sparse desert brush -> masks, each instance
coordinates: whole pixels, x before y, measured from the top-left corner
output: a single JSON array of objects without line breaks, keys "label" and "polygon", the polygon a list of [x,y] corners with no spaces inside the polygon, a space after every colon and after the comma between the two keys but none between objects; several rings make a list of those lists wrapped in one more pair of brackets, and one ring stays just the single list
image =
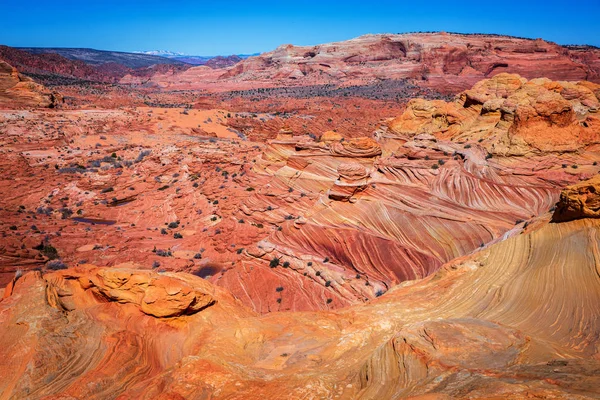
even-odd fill
[{"label": "sparse desert brush", "polygon": [[45,265],[47,269],[52,270],[61,270],[66,269],[69,267],[67,265],[60,260],[49,260]]}]

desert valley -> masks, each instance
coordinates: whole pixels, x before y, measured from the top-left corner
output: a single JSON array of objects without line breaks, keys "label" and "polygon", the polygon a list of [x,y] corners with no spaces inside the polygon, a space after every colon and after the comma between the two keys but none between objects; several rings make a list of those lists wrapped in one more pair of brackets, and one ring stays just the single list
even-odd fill
[{"label": "desert valley", "polygon": [[282,45],[272,51],[249,57],[216,57],[198,65],[153,55],[73,49],[0,48],[0,299],[0,399],[447,399],[600,398],[600,47],[564,46],[543,40],[494,35],[434,32],[366,35],[350,40],[313,46]]}]

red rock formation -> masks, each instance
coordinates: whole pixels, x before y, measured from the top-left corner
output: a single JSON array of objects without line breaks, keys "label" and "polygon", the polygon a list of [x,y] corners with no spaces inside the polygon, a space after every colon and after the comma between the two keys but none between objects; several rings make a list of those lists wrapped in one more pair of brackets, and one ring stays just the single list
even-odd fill
[{"label": "red rock formation", "polygon": [[38,107],[48,107],[53,108],[62,102],[62,97],[57,92],[51,91],[41,85],[36,83],[31,79],[18,73],[16,69],[7,63],[0,60],[0,108],[7,108]]},{"label": "red rock formation", "polygon": [[[346,138],[340,132],[327,132],[319,138],[287,129],[266,145],[226,126],[235,114],[220,110],[159,109],[66,111],[58,113],[27,113],[27,120],[12,112],[4,113],[0,125],[6,133],[1,164],[4,186],[10,188],[0,217],[5,231],[1,250],[2,284],[10,283],[16,270],[41,268],[54,256],[45,246],[53,246],[66,265],[88,262],[96,265],[192,272],[228,290],[256,311],[331,309],[369,300],[405,281],[428,276],[445,263],[520,231],[527,220],[550,209],[558,199],[561,186],[598,173],[595,84],[528,80],[512,75],[501,74],[482,82],[449,103],[421,100],[410,103],[405,113],[381,127],[373,137]],[[237,119],[266,119],[272,116],[247,114]],[[260,132],[247,130],[253,138],[261,139]],[[546,135],[535,134],[544,123]]]},{"label": "red rock formation", "polygon": [[205,65],[214,69],[220,69],[229,67],[233,66],[243,60],[242,58],[236,55],[231,55],[229,56],[218,56],[210,59],[203,65]]},{"label": "red rock formation", "polygon": [[[338,397],[342,399],[401,398],[493,398],[594,398],[599,396],[597,344],[600,284],[593,255],[598,252],[599,221],[587,219],[550,225],[545,218],[528,232],[515,236],[468,257],[455,260],[430,277],[395,288],[373,302],[334,312],[278,313],[260,317],[245,309],[225,292],[196,277],[185,274],[160,274],[112,269],[113,279],[97,279],[110,270],[87,267],[42,275],[33,271],[16,280],[12,293],[0,302],[0,342],[4,348],[0,362],[0,391],[9,398],[145,398],[178,399],[212,397],[227,399]],[[175,317],[158,317],[142,312],[134,299],[152,283],[167,282],[167,293],[178,293],[181,289],[210,294],[216,303],[197,312]],[[94,291],[109,289],[117,284],[121,301],[94,295]],[[57,296],[67,307],[55,308]]]},{"label": "red rock formation", "polygon": [[[578,81],[585,80],[600,83],[600,50],[592,47],[565,47],[539,39],[535,40],[493,35],[475,35],[440,33],[366,35],[350,40],[313,46],[282,45],[273,51],[243,60],[228,70],[218,79],[221,83],[221,90],[234,82],[241,86],[245,82],[252,82],[253,87],[271,87],[325,84],[360,85],[382,79],[413,79],[423,85],[444,92],[455,93],[468,88],[478,81],[502,73],[516,73],[528,79],[544,77],[554,80]],[[177,87],[218,88],[208,83],[205,76],[201,80],[189,81],[192,76],[201,77],[196,73],[202,68],[193,68],[179,76],[169,77],[167,85]]]},{"label": "red rock formation", "polygon": [[186,71],[191,66],[184,64],[157,64],[146,67],[132,68],[116,62],[95,63],[91,64],[80,60],[66,58],[58,54],[49,52],[33,53],[27,51],[0,45],[0,60],[3,60],[16,67],[23,73],[30,74],[43,83],[61,84],[78,80],[88,84],[93,83],[114,83],[127,75],[142,77]]},{"label": "red rock formation", "polygon": [[597,176],[589,180],[569,187],[562,191],[558,202],[552,218],[554,222],[560,222],[583,218],[600,218],[600,177]]},{"label": "red rock formation", "polygon": [[516,75],[500,74],[493,78],[479,82],[470,90],[465,91],[452,103],[417,99],[410,102],[405,113],[388,123],[390,131],[402,137],[423,133],[432,134],[441,139],[449,139],[455,142],[477,139],[491,154],[522,155],[529,153],[571,152],[600,141],[599,131],[600,121],[596,114],[600,104],[595,93],[600,86],[587,82],[576,83],[562,82],[553,82],[546,79],[536,79],[529,81]]},{"label": "red rock formation", "polygon": [[[247,252],[251,262],[227,270],[214,282],[227,287],[236,295],[262,312],[278,307],[298,309],[344,305],[379,295],[400,282],[427,276],[444,263],[517,231],[522,222],[551,208],[558,198],[559,188],[566,182],[573,182],[573,172],[589,176],[597,172],[596,144],[600,133],[594,126],[597,99],[587,84],[558,83],[545,80],[528,81],[515,75],[501,74],[460,95],[454,103],[418,100],[411,102],[403,115],[393,120],[372,139],[341,140],[334,132],[324,134],[316,143],[303,136],[273,140],[254,171],[273,176],[269,184],[256,191],[241,210],[243,219],[260,223],[273,223],[281,227],[254,250]],[[252,287],[266,280],[268,286],[303,287],[303,291],[267,292],[258,304]],[[273,259],[288,263],[288,269],[270,265]],[[318,202],[307,203],[308,196],[318,196]],[[268,218],[257,211],[271,208]],[[544,135],[534,133],[545,123]],[[492,112],[495,103],[503,112]],[[286,216],[287,203],[294,205]],[[592,121],[587,126],[579,121]]]},{"label": "red rock formation", "polygon": [[[339,127],[355,125],[354,108],[366,122],[365,103],[327,102],[309,131],[314,116],[306,106],[294,115],[239,113],[218,109],[148,107],[112,109],[0,111],[0,184],[4,189],[0,210],[0,287],[0,372],[0,398],[220,398],[229,399],[280,398],[407,398],[411,396],[545,398],[598,397],[598,351],[600,286],[597,264],[599,223],[594,181],[567,189],[555,213],[574,221],[547,223],[562,186],[598,174],[598,85],[588,82],[569,83],[500,74],[475,85],[452,102],[411,101],[404,113],[368,136],[358,128],[350,135]],[[385,63],[403,51],[386,42],[379,55],[359,56],[347,62]],[[181,101],[194,97],[188,93],[147,93],[141,99]],[[372,112],[375,120],[397,109]]]}]

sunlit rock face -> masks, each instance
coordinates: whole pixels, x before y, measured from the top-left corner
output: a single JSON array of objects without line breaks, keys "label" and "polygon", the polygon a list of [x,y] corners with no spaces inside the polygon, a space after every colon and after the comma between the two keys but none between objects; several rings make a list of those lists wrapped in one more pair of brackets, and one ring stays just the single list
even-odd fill
[{"label": "sunlit rock face", "polygon": [[[0,340],[4,349],[0,364],[0,389],[9,398],[198,398],[292,398],[337,396],[343,399],[401,398],[427,395],[434,398],[546,397],[563,398],[598,398],[598,353],[600,281],[594,256],[598,251],[600,220],[587,218],[559,223],[549,223],[550,213],[534,219],[525,231],[468,256],[455,259],[425,279],[399,285],[372,302],[330,312],[281,312],[259,317],[221,289],[200,278],[185,274],[99,268],[90,265],[44,274],[30,272],[13,280],[0,305]],[[212,300],[202,309],[173,313],[173,304],[155,302],[157,312],[147,313],[139,303],[153,287],[164,293],[154,299],[172,299],[178,310],[188,309],[187,292]]]},{"label": "sunlit rock face", "polygon": [[490,154],[509,155],[523,155],[547,153],[574,152],[592,144],[598,143],[600,120],[597,113],[600,107],[598,99],[599,85],[588,82],[554,82],[547,79],[534,79],[529,81],[517,75],[499,74],[493,78],[479,82],[473,88],[462,93],[452,103],[416,99],[409,102],[407,111],[389,123],[389,131],[401,137],[411,137],[419,133],[429,133],[440,139],[458,141],[479,140]]},{"label": "sunlit rock face", "polygon": [[54,108],[62,102],[62,97],[58,93],[51,91],[42,85],[36,83],[30,78],[20,74],[16,69],[4,61],[0,60],[0,108],[46,107],[50,108]]},{"label": "sunlit rock face", "polygon": [[598,187],[598,86],[590,82],[567,83],[498,73],[448,102],[413,100],[402,114],[384,122],[374,134],[349,137],[330,128],[309,136],[287,128],[265,144],[230,129],[226,110],[138,108],[115,110],[3,110],[0,114],[0,166],[2,185],[0,267],[0,398],[249,399],[329,398],[352,399],[449,398],[598,398],[600,314]]},{"label": "sunlit rock face", "polygon": [[[225,287],[259,312],[329,308],[352,304],[378,296],[401,282],[426,277],[445,263],[520,231],[524,222],[549,210],[557,202],[562,185],[597,173],[597,144],[599,140],[597,85],[588,82],[572,83],[537,79],[529,81],[517,75],[499,74],[460,94],[454,102],[412,100],[402,115],[390,121],[371,138],[343,139],[328,131],[318,141],[288,134],[272,141],[252,171],[269,180],[245,201],[240,216],[260,224],[277,224],[277,231],[244,252],[247,257],[211,281]],[[283,291],[258,291],[257,287],[284,287]]]},{"label": "sunlit rock face", "polygon": [[556,222],[561,222],[584,218],[600,218],[600,176],[595,176],[594,178],[569,187],[561,192],[560,199],[558,203],[552,219]]},{"label": "sunlit rock face", "polygon": [[[587,82],[571,83],[537,79],[529,81],[516,75],[499,74],[474,86],[449,102],[412,100],[402,114],[386,121],[371,136],[351,137],[332,130],[310,135],[282,127],[274,140],[253,141],[226,125],[235,117],[225,110],[139,108],[118,110],[3,111],[0,115],[0,128],[4,130],[0,161],[6,205],[0,208],[3,242],[0,252],[0,285],[5,286],[19,269],[25,271],[88,263],[103,267],[189,272],[231,292],[247,306],[260,313],[291,310],[330,310],[374,299],[400,283],[429,276],[447,262],[520,232],[530,219],[552,209],[563,186],[598,173],[598,85]],[[271,117],[257,114],[257,121]]]},{"label": "sunlit rock face", "polygon": [[178,88],[211,87],[218,90],[213,82],[220,82],[223,88],[235,84],[248,87],[272,87],[329,84],[360,85],[384,79],[408,79],[421,86],[432,88],[444,93],[456,93],[469,88],[478,81],[503,73],[516,73],[528,79],[546,77],[552,80],[580,81],[585,80],[600,83],[600,50],[591,46],[567,47],[539,39],[535,40],[495,35],[469,35],[439,32],[427,33],[366,35],[350,40],[313,46],[283,45],[272,51],[244,60],[225,70],[212,71],[207,67],[195,67],[177,74],[157,75],[151,79],[155,84],[165,87]]}]

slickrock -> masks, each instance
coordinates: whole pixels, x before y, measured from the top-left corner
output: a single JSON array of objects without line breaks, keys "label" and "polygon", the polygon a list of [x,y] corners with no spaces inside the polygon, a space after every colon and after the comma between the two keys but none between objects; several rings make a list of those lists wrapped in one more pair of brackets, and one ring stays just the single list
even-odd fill
[{"label": "slickrock", "polygon": [[13,67],[0,59],[0,108],[45,107],[54,108],[62,102],[62,96],[56,92],[50,90],[39,84],[35,83],[32,79],[21,74]]},{"label": "slickrock", "polygon": [[[553,208],[563,187],[600,172],[595,107],[597,86],[589,83],[570,84],[543,80],[528,81],[517,76],[501,74],[458,96],[455,102],[412,102],[402,116],[386,123],[370,137],[338,137],[332,132],[322,137],[280,127],[278,136],[266,144],[248,139],[254,130],[231,132],[227,124],[234,114],[225,110],[165,109],[147,107],[119,110],[8,111],[0,114],[0,126],[5,132],[0,165],[7,190],[0,214],[3,230],[0,251],[0,285],[7,285],[18,270],[47,270],[89,263],[102,267],[191,272],[228,291],[259,313],[292,310],[330,310],[371,300],[405,281],[426,277],[454,258],[464,256],[521,231],[530,219]],[[482,104],[468,98],[491,103],[518,100],[512,112],[544,123],[543,132],[527,142],[516,138],[531,136],[529,122],[503,121],[502,112],[484,112]],[[578,141],[564,148],[555,147],[573,129]],[[500,151],[503,137],[513,140],[507,151]],[[438,117],[434,109],[455,110]],[[269,118],[258,113],[256,120]]]},{"label": "slickrock", "polygon": [[[597,261],[600,226],[596,194],[600,158],[597,83],[530,79],[500,72],[500,66],[486,79],[449,101],[413,100],[399,117],[401,104],[334,100],[315,117],[307,105],[295,112],[235,112],[199,101],[195,107],[124,107],[120,109],[3,110],[0,114],[0,184],[5,190],[0,208],[0,377],[0,398],[280,399],[301,398],[380,399],[411,398],[599,398],[600,284]],[[346,60],[350,64],[393,62],[404,53],[391,39],[367,55]],[[147,80],[144,101],[190,101],[194,93],[160,90],[160,81]],[[375,132],[349,128],[357,121],[345,117],[349,104],[366,120],[370,113],[380,127]],[[239,77],[221,77],[225,88]],[[205,77],[229,72],[210,70]],[[563,62],[550,54],[556,68]]]},{"label": "slickrock", "polygon": [[[277,230],[257,244],[258,251],[248,251],[242,264],[233,266],[211,281],[227,288],[257,311],[296,310],[344,306],[378,296],[401,282],[427,276],[452,259],[468,254],[506,236],[518,233],[526,221],[549,210],[557,202],[562,186],[597,173],[599,129],[579,122],[595,120],[597,99],[587,84],[572,84],[539,80],[529,81],[516,75],[500,74],[463,93],[453,102],[415,100],[409,104],[406,112],[375,134],[376,140],[365,138],[341,140],[328,133],[317,142],[289,134],[271,142],[253,171],[270,178],[270,182],[248,198],[240,216],[255,223],[277,225]],[[494,102],[511,104],[511,117],[504,112],[485,112],[485,105]],[[286,288],[283,292],[257,293],[257,285]],[[528,126],[521,115],[529,115],[529,119],[543,121],[544,125]],[[568,87],[573,94],[563,97]],[[564,139],[569,131],[575,136]]]},{"label": "slickrock", "polygon": [[[11,295],[0,301],[0,340],[5,350],[0,361],[0,392],[7,398],[146,398],[233,399],[331,397],[346,399],[403,398],[414,396],[441,398],[539,397],[589,399],[599,397],[598,353],[600,282],[594,255],[598,253],[600,219],[587,219],[549,224],[547,214],[530,229],[472,255],[453,260],[430,277],[400,285],[370,303],[332,312],[278,313],[258,317],[223,292],[197,277],[179,273],[163,274],[173,287],[188,286],[192,291],[210,292],[217,302],[197,313],[167,318],[146,315],[135,303],[106,301],[104,297],[92,296],[94,286],[84,290],[98,273],[108,272],[88,266],[43,275],[32,271],[17,279]],[[139,271],[117,271],[104,282],[124,282],[121,298],[135,298],[139,294],[131,279],[143,283],[158,275]],[[53,308],[53,293],[72,298],[73,307]]]}]

